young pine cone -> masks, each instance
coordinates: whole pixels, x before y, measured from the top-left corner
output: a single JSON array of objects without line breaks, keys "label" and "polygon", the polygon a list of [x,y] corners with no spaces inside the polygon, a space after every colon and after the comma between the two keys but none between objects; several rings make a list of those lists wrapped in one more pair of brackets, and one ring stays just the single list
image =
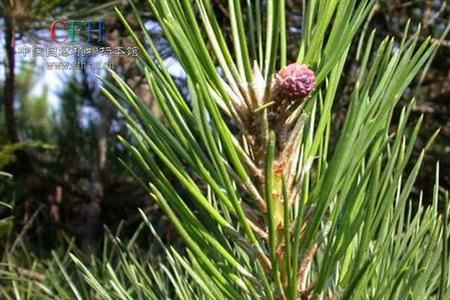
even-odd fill
[{"label": "young pine cone", "polygon": [[308,97],[314,89],[316,84],[315,79],[315,73],[306,66],[305,64],[293,63],[280,70],[276,75],[275,81],[272,92],[272,100],[278,103],[304,99]]}]

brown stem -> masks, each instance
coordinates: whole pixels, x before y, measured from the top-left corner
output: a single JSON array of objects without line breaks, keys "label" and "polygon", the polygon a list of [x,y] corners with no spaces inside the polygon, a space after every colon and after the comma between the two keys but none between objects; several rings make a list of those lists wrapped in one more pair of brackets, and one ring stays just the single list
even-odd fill
[{"label": "brown stem", "polygon": [[318,243],[315,243],[308,252],[304,258],[300,265],[300,271],[298,275],[298,285],[300,289],[301,289],[304,279],[307,277],[308,273],[308,267],[315,255],[319,247]]},{"label": "brown stem", "polygon": [[19,141],[15,116],[14,108],[15,86],[15,30],[14,19],[7,16],[5,19],[5,49],[6,55],[5,78],[4,91],[3,95],[4,101],[3,101],[7,135],[11,143],[15,143]]}]

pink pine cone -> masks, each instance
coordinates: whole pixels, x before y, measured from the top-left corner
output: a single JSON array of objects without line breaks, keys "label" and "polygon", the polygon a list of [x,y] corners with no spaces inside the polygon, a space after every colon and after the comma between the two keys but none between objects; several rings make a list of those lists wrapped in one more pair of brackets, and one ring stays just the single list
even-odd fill
[{"label": "pink pine cone", "polygon": [[307,98],[314,89],[316,84],[315,79],[315,73],[310,69],[306,65],[297,63],[292,63],[279,71],[276,76],[276,81],[274,87],[274,97],[273,97],[275,101],[291,100],[302,99]]}]

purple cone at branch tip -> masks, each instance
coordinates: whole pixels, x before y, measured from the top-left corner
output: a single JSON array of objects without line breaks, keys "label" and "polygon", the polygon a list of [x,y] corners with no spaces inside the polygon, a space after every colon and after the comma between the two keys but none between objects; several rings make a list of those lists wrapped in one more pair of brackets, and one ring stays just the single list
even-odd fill
[{"label": "purple cone at branch tip", "polygon": [[310,69],[306,65],[297,63],[293,63],[285,67],[279,71],[276,75],[276,80],[273,89],[273,95],[272,99],[277,102],[287,100],[291,100],[304,99],[308,97],[315,88],[316,83],[315,80],[315,73]]}]

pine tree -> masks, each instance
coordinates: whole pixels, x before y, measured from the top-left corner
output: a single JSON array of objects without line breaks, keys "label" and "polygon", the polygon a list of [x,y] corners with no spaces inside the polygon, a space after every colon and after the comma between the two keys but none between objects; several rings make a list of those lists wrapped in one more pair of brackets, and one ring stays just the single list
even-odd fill
[{"label": "pine tree", "polygon": [[[139,68],[144,75],[162,116],[158,118],[118,74],[111,71],[111,81],[103,80],[103,92],[118,108],[126,119],[130,135],[118,138],[135,161],[122,163],[162,209],[185,243],[182,249],[164,246],[146,213],[141,212],[145,224],[163,251],[163,259],[156,255],[153,247],[143,256],[133,242],[145,229],[138,230],[131,241],[124,241],[110,233],[105,239],[102,255],[89,260],[82,259],[76,249],[73,254],[54,255],[48,262],[32,262],[32,269],[45,273],[44,279],[20,281],[18,275],[37,278],[34,273],[15,270],[13,257],[0,272],[15,282],[9,294],[29,299],[32,281],[48,299],[274,299],[449,299],[448,261],[448,195],[441,196],[438,164],[432,204],[424,207],[421,200],[410,196],[425,153],[437,132],[417,158],[413,156],[413,148],[423,120],[411,124],[408,119],[415,102],[400,108],[398,126],[391,127],[400,99],[420,70],[429,62],[438,47],[429,39],[420,43],[419,32],[410,35],[408,25],[401,40],[388,37],[379,42],[365,25],[377,0],[355,0],[341,1],[319,0],[304,1],[301,41],[290,41],[286,21],[285,1],[227,1],[231,28],[231,44],[220,26],[212,0],[187,0],[171,1],[149,0],[150,7],[187,76],[188,93],[184,93],[171,75],[149,33],[142,42],[121,13],[117,13],[141,51]],[[343,125],[333,118],[334,106],[343,93],[340,89],[348,57],[353,54],[356,47],[359,64]],[[287,52],[292,43],[299,43],[297,59],[289,62]],[[146,34],[145,25],[140,16],[141,8],[134,7],[138,22]],[[440,215],[437,204],[441,198],[444,204]]]},{"label": "pine tree", "polygon": [[[197,298],[227,299],[402,299],[406,295],[412,299],[445,298],[447,281],[446,222],[437,215],[438,179],[432,207],[412,210],[410,194],[426,149],[421,152],[412,170],[406,169],[421,123],[409,127],[408,117],[415,101],[402,109],[398,126],[393,130],[390,126],[395,108],[408,86],[438,47],[429,41],[419,42],[417,33],[410,37],[408,27],[401,42],[387,36],[380,44],[375,41],[375,33],[362,29],[377,1],[308,1],[303,8],[302,33],[296,62],[287,62],[287,45],[289,41],[284,1],[250,2],[228,1],[233,44],[228,45],[216,18],[212,1],[150,1],[150,6],[188,77],[189,94],[186,98],[178,88],[161,59],[150,37],[141,42],[120,13],[120,17],[141,49],[142,59],[140,67],[163,114],[163,120],[157,119],[140,101],[133,91],[113,72],[115,83],[105,82],[104,92],[126,116],[132,139],[119,138],[148,176],[137,178],[158,203],[177,229],[188,249],[189,273],[199,288]],[[341,95],[339,88],[351,47],[358,44],[360,59],[357,82],[353,86],[345,120],[336,137],[329,135],[337,129],[332,117],[334,101]]]}]

